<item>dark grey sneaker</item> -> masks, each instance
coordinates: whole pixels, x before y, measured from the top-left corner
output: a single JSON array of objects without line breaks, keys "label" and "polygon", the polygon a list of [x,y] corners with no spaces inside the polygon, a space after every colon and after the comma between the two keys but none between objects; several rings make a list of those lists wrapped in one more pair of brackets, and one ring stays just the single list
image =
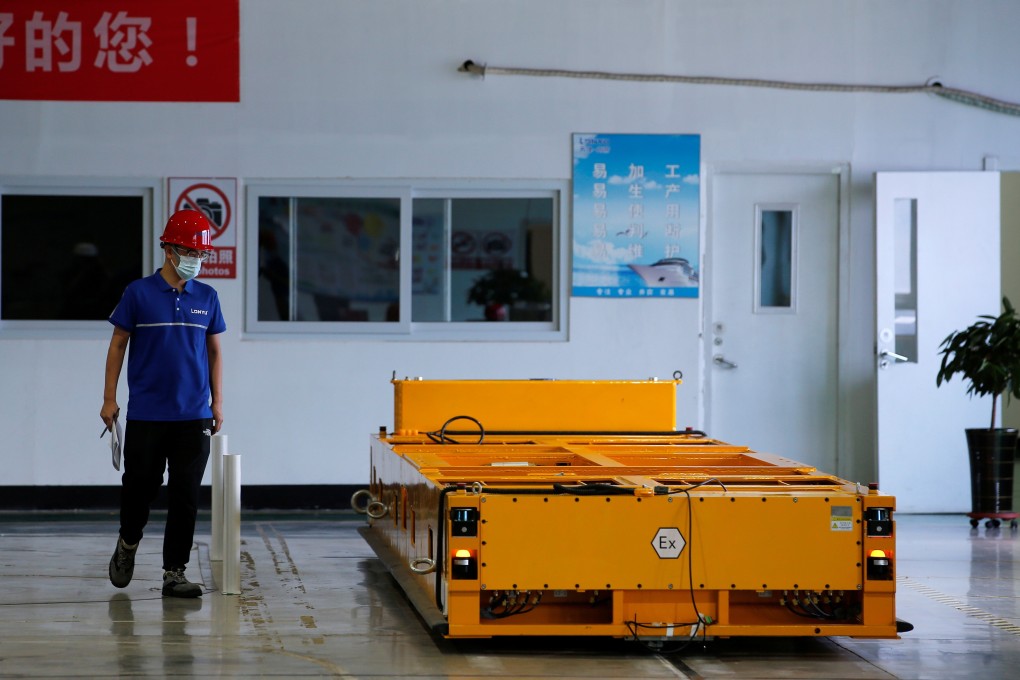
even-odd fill
[{"label": "dark grey sneaker", "polygon": [[125,543],[122,538],[118,537],[117,546],[109,564],[109,577],[112,584],[118,588],[124,588],[130,583],[133,573],[136,552],[138,544],[131,546]]},{"label": "dark grey sneaker", "polygon": [[184,568],[173,568],[164,572],[162,592],[163,596],[186,598],[194,598],[202,595],[202,587],[198,584],[192,583],[187,580],[184,574]]}]

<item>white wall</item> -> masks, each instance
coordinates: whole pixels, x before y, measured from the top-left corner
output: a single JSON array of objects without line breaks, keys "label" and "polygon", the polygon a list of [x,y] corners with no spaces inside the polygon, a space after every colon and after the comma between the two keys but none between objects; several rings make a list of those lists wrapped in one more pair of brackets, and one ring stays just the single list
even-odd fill
[{"label": "white wall", "polygon": [[[840,474],[866,483],[874,476],[873,373],[873,173],[878,170],[979,170],[985,155],[996,155],[1003,170],[1020,167],[1020,118],[986,112],[923,94],[844,94],[750,88],[495,76],[479,79],[456,72],[466,58],[493,65],[877,84],[921,84],[930,79],[1010,100],[1020,100],[1011,69],[1020,61],[1020,3],[984,0],[931,1],[659,0],[374,0],[241,0],[241,104],[169,104],[0,101],[0,175],[36,175],[234,177],[249,178],[570,178],[572,132],[701,133],[703,163],[762,165],[851,163],[850,246],[840,260],[849,271],[851,329],[846,347],[851,385],[849,461]],[[392,422],[391,374],[431,378],[647,378],[684,370],[679,425],[699,425],[699,300],[569,300],[570,341],[549,343],[411,343],[317,338],[271,341],[244,337],[241,279],[212,282],[220,292],[229,328],[223,339],[226,362],[225,416],[232,452],[244,454],[244,484],[355,484],[368,480],[368,434]],[[106,340],[69,337],[65,339],[0,339],[0,457],[5,485],[105,485],[119,482],[97,440]]]}]

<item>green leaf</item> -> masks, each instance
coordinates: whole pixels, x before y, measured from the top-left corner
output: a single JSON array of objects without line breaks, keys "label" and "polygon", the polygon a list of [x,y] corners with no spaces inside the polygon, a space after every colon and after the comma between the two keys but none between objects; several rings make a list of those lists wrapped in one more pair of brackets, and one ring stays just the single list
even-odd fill
[{"label": "green leaf", "polygon": [[939,353],[942,357],[935,384],[939,386],[958,375],[968,383],[967,395],[993,396],[993,415],[995,399],[1002,395],[1020,397],[1020,319],[1008,298],[1003,297],[1003,311],[999,316],[981,315],[975,323],[968,327],[950,334],[939,344]]}]

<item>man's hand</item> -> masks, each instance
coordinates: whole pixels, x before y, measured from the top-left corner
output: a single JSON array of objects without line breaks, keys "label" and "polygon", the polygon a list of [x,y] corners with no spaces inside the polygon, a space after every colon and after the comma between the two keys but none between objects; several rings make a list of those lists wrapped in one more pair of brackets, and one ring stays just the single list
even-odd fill
[{"label": "man's hand", "polygon": [[222,410],[217,404],[212,404],[213,422],[211,430],[211,434],[215,434],[219,432],[222,427],[223,421]]},{"label": "man's hand", "polygon": [[119,413],[119,407],[116,401],[109,399],[104,401],[100,414],[100,416],[108,430],[112,430],[114,417]]},{"label": "man's hand", "polygon": [[103,405],[101,409],[100,416],[108,430],[112,430],[114,417],[119,413],[119,406],[116,399],[118,381],[131,334],[119,327],[114,327],[105,365],[105,378],[103,396]]}]

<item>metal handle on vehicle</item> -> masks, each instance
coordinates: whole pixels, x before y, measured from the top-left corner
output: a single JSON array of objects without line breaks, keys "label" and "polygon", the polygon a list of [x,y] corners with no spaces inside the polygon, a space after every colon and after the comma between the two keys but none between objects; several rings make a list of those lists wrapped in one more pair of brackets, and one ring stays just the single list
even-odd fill
[{"label": "metal handle on vehicle", "polygon": [[713,356],[713,363],[720,366],[724,367],[728,369],[736,369],[737,365],[734,363],[725,359],[722,354],[717,354]]},{"label": "metal handle on vehicle", "polygon": [[350,503],[351,507],[356,513],[363,514],[367,514],[367,510],[368,506],[374,499],[370,490],[366,489],[358,490],[352,495]]},{"label": "metal handle on vehicle", "polygon": [[390,509],[388,505],[378,500],[374,500],[369,503],[366,509],[366,514],[373,519],[380,519],[384,517],[388,514]]},{"label": "metal handle on vehicle", "polygon": [[435,560],[425,557],[417,557],[419,558],[414,558],[409,561],[409,567],[411,571],[417,574],[422,575],[434,572],[436,568]]}]

